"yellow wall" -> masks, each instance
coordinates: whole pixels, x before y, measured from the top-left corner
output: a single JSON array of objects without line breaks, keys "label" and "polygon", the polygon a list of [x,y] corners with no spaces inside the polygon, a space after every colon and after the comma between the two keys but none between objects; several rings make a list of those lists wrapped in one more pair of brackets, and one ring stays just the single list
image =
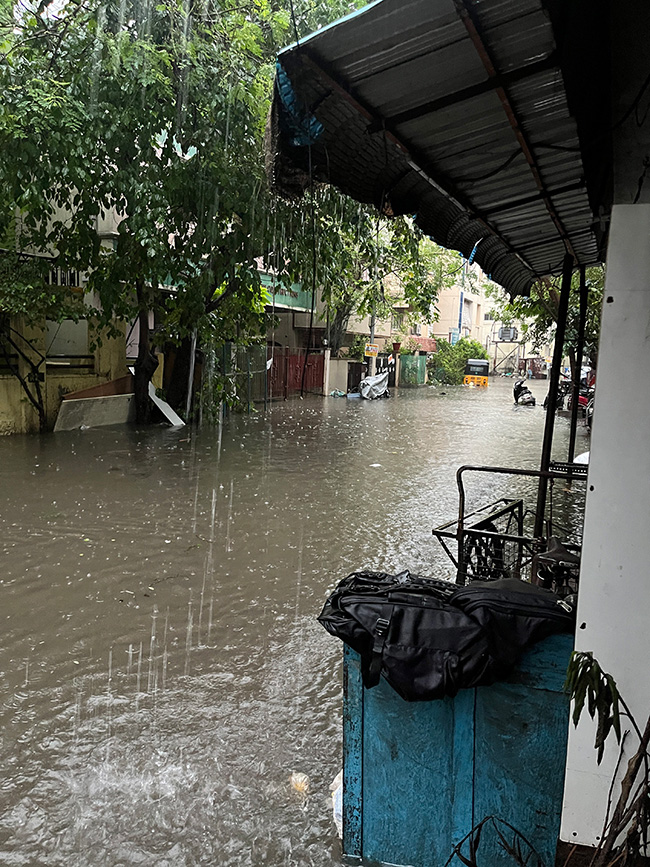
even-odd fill
[{"label": "yellow wall", "polygon": [[[118,338],[105,338],[94,352],[94,370],[80,370],[43,364],[40,369],[44,374],[44,380],[41,384],[44,396],[44,402],[48,430],[53,428],[63,395],[115,379],[126,374],[125,339],[123,334]],[[37,433],[39,429],[38,412],[30,403],[17,378],[11,375],[0,375],[0,435],[19,433]],[[19,321],[13,321],[12,326],[27,338],[41,354],[45,352],[45,326],[27,328]],[[19,362],[21,374],[26,376],[29,366],[24,362]],[[38,360],[38,353],[30,350],[32,357]]]}]

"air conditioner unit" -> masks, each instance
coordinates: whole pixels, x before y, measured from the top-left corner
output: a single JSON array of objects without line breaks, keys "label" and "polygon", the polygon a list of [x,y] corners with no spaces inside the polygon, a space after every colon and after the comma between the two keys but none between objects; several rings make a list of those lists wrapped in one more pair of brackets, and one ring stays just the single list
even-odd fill
[{"label": "air conditioner unit", "polygon": [[501,327],[499,330],[499,340],[505,342],[515,342],[518,338],[518,332],[517,328],[513,327]]}]

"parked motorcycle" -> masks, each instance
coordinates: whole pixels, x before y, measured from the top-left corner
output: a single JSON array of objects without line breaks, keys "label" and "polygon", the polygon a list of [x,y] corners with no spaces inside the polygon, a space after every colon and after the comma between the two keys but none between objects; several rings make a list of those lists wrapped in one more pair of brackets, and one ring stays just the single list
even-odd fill
[{"label": "parked motorcycle", "polygon": [[513,389],[514,401],[515,405],[530,406],[535,406],[536,401],[534,396],[525,383],[526,380],[520,379],[515,382]]},{"label": "parked motorcycle", "polygon": [[[593,398],[595,390],[594,387],[581,385],[579,390],[578,401],[578,405],[579,409],[585,412],[589,403]],[[572,394],[570,394],[567,403],[567,407],[570,411],[572,407]]]}]

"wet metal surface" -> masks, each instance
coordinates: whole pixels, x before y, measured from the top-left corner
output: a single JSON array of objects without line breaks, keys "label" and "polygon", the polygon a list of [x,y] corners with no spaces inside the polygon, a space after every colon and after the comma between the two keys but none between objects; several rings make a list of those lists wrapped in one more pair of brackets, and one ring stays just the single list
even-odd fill
[{"label": "wet metal surface", "polygon": [[[317,398],[274,405],[266,414],[229,418],[220,430],[91,430],[45,436],[0,438],[0,526],[2,545],[0,584],[0,865],[273,865],[330,865],[339,859],[328,786],[341,766],[341,646],[314,622],[329,589],[348,572],[364,567],[449,575],[451,566],[430,535],[431,528],[457,513],[456,468],[461,463],[537,466],[542,438],[544,383],[532,383],[539,407],[513,409],[509,381],[498,381],[487,390],[421,388],[387,401],[367,402]],[[477,482],[468,494],[479,502],[522,491],[516,480],[495,492],[493,478]],[[564,459],[569,425],[559,418],[556,457]],[[309,775],[309,786],[291,786],[292,771]]]}]

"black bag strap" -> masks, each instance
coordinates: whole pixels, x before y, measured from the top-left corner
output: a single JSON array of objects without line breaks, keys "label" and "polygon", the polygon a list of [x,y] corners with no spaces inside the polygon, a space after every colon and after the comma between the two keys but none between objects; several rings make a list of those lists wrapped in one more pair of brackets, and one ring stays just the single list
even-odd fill
[{"label": "black bag strap", "polygon": [[379,683],[382,665],[383,652],[387,637],[394,608],[391,608],[391,613],[388,619],[381,617],[377,619],[374,630],[372,651],[367,669],[364,673],[364,686],[369,689],[375,686]]}]

